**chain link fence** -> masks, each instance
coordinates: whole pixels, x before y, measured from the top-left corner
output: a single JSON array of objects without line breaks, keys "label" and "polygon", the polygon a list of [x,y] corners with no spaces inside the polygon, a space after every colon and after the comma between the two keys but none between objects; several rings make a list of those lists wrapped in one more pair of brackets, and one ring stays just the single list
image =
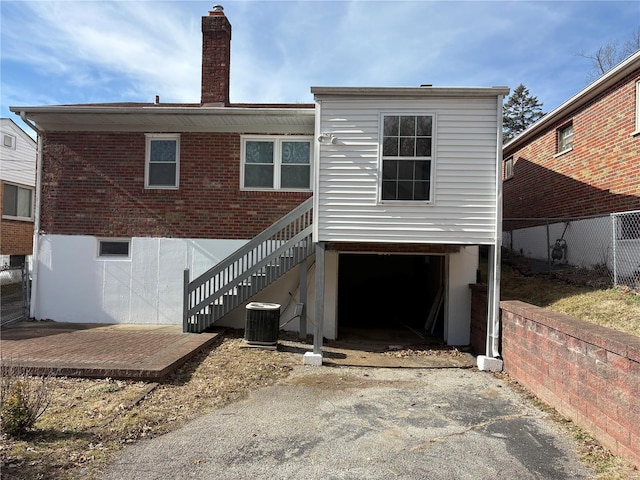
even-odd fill
[{"label": "chain link fence", "polygon": [[525,265],[533,273],[542,273],[555,272],[559,277],[594,286],[625,286],[640,292],[640,210],[599,216],[570,218],[503,218],[503,246],[509,259],[517,264]]}]

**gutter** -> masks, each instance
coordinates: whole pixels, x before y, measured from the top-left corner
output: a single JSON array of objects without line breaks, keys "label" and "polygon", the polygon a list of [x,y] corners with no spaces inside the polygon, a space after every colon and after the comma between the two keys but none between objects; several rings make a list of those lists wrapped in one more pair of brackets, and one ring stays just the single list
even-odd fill
[{"label": "gutter", "polygon": [[38,290],[39,252],[40,221],[41,199],[41,182],[42,174],[43,152],[42,130],[38,128],[35,124],[28,119],[25,111],[20,111],[19,115],[23,122],[33,129],[37,134],[36,182],[36,194],[34,216],[33,251],[32,284],[31,289],[30,310],[29,314],[30,318],[35,318],[36,304]]},{"label": "gutter", "polygon": [[489,252],[489,273],[487,295],[487,318],[485,355],[477,355],[477,365],[480,371],[503,371],[503,362],[500,358],[499,352],[501,323],[500,318],[500,298],[501,264],[502,224],[502,186],[502,162],[503,158],[502,141],[502,107],[504,98],[501,94],[497,99],[497,113],[498,123],[496,143],[496,202],[495,237]]}]

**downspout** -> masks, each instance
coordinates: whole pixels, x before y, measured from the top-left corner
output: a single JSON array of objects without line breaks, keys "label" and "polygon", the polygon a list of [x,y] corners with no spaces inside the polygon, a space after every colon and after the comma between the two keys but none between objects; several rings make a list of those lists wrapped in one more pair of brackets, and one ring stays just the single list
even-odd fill
[{"label": "downspout", "polygon": [[32,261],[33,265],[31,274],[32,280],[29,317],[33,318],[35,317],[38,289],[39,254],[40,219],[42,166],[43,158],[43,140],[42,131],[32,122],[26,116],[26,112],[20,111],[20,117],[24,123],[34,130],[37,134],[36,182],[36,193],[34,213],[33,253],[33,257]]},{"label": "downspout", "polygon": [[502,146],[502,135],[503,95],[497,95],[497,126],[496,151],[496,202],[495,237],[490,247],[489,262],[489,271],[487,301],[488,305],[487,312],[486,345],[485,355],[480,355],[476,358],[479,370],[502,371],[503,363],[500,357],[499,345],[500,337],[500,294],[502,227],[502,163],[503,159]]}]

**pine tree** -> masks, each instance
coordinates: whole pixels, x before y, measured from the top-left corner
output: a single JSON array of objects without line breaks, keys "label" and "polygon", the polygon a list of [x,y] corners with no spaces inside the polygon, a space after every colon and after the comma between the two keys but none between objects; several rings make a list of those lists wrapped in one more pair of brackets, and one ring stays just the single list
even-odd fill
[{"label": "pine tree", "polygon": [[537,97],[531,96],[529,90],[521,83],[512,93],[503,107],[503,140],[505,143],[512,139],[523,131],[529,126],[544,115],[541,108],[543,104],[538,101]]}]

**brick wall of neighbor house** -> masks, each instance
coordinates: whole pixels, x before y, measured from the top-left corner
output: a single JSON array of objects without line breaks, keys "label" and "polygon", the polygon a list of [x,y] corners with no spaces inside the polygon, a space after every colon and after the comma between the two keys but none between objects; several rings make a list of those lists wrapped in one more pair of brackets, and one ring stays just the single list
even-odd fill
[{"label": "brick wall of neighbor house", "polygon": [[517,301],[501,302],[502,314],[502,351],[505,371],[525,386],[541,399],[593,435],[615,454],[623,457],[640,468],[640,359],[640,338]]},{"label": "brick wall of neighbor house", "polygon": [[[31,255],[33,250],[33,243],[34,223],[29,221],[15,220],[0,218],[0,255]],[[3,212],[4,186],[4,182],[0,182],[0,212]]]},{"label": "brick wall of neighbor house", "polygon": [[0,227],[1,232],[0,239],[0,255],[31,255],[33,250],[33,223],[24,221],[2,219]]},{"label": "brick wall of neighbor house", "polygon": [[[525,217],[573,217],[640,209],[640,162],[638,156],[640,149],[640,135],[631,136],[635,129],[635,83],[640,77],[640,73],[636,71],[572,115],[552,125],[526,146],[515,152],[505,151],[505,159],[514,156],[514,176],[504,182],[504,218]],[[573,120],[573,150],[555,158],[557,147],[556,130]]]},{"label": "brick wall of neighbor house", "polygon": [[311,192],[270,192],[240,191],[240,136],[236,134],[182,133],[180,142],[179,190],[159,190],[145,189],[145,134],[117,132],[110,133],[54,132],[45,134],[44,145],[42,189],[41,232],[47,234],[88,235],[116,237],[145,236],[183,238],[246,239],[254,236],[309,197]]}]

